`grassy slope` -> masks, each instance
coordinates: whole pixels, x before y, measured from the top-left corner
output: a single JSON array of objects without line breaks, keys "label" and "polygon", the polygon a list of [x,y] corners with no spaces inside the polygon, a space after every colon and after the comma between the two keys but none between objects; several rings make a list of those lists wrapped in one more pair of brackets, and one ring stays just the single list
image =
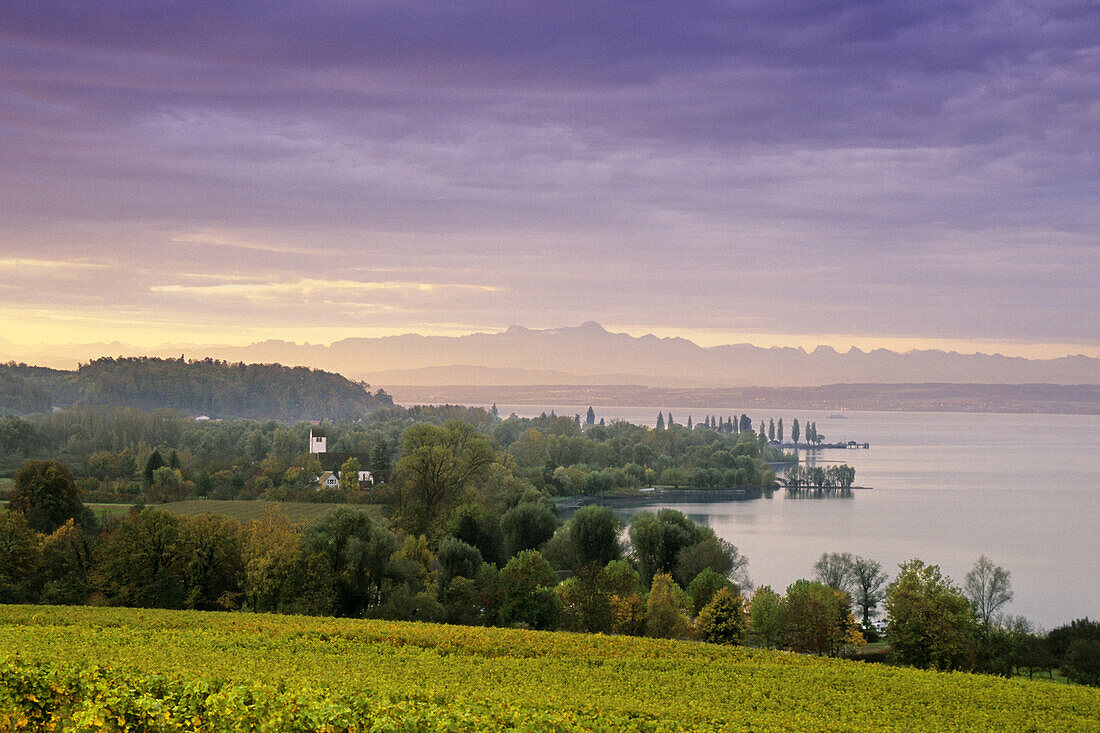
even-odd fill
[{"label": "grassy slope", "polygon": [[932,731],[1011,730],[1100,731],[1100,690],[961,674],[942,674],[774,652],[632,638],[386,622],[233,614],[113,609],[0,606],[0,658],[17,653],[23,661],[70,661],[195,678],[214,676],[258,683],[283,684],[321,696],[342,692],[370,692],[438,706],[452,712],[508,709],[518,716],[556,714],[582,729],[603,724],[618,730],[629,724],[647,730],[876,730]]},{"label": "grassy slope", "polygon": [[230,500],[192,500],[149,506],[180,516],[191,516],[206,513],[215,514],[235,519],[243,523],[259,518],[268,507],[277,506],[290,521],[307,523],[338,507],[350,506],[356,509],[366,509],[377,515],[377,505],[367,505],[332,503],[282,502]]},{"label": "grassy slope", "polygon": [[[157,505],[146,505],[152,508],[159,509],[178,516],[192,516],[206,513],[219,515],[235,519],[243,524],[260,517],[267,508],[278,506],[289,521],[297,523],[309,523],[328,512],[339,507],[349,507],[366,510],[379,520],[384,520],[380,505],[362,504],[292,502],[274,502],[254,500],[190,500]],[[127,504],[88,503],[84,505],[89,507],[102,522],[130,511],[134,505]],[[0,499],[0,511],[6,506],[7,502]]]}]

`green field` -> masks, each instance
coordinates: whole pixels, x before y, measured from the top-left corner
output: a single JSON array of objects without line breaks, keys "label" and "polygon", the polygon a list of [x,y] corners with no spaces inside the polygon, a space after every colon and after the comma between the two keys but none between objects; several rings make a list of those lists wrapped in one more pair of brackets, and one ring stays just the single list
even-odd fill
[{"label": "green field", "polygon": [[92,510],[98,520],[104,521],[120,515],[128,513],[135,505],[129,504],[85,503],[85,506]]},{"label": "green field", "polygon": [[191,500],[150,506],[179,516],[191,516],[206,513],[215,514],[235,519],[243,523],[259,518],[265,510],[273,506],[278,506],[280,510],[291,522],[308,523],[336,508],[351,506],[357,509],[366,509],[376,517],[380,516],[378,505],[353,505],[337,503],[282,502],[221,500]]},{"label": "green field", "polygon": [[[245,524],[253,519],[259,518],[266,509],[276,506],[293,523],[308,523],[336,508],[349,506],[367,511],[377,520],[381,521],[383,517],[380,505],[366,504],[289,502],[281,502],[233,500],[190,500],[157,505],[145,505],[151,508],[159,509],[178,516],[192,516],[207,513],[219,515],[235,519]],[[128,512],[133,508],[132,504],[87,503],[84,505],[91,509],[99,520],[103,521]],[[7,505],[7,501],[0,501],[0,509]]]},{"label": "green field", "polygon": [[86,729],[333,731],[399,730],[664,731],[1100,731],[1100,690],[955,673],[946,674],[776,652],[637,638],[389,622],[262,615],[118,609],[0,606],[0,731],[61,729],[60,721],[76,721]]}]

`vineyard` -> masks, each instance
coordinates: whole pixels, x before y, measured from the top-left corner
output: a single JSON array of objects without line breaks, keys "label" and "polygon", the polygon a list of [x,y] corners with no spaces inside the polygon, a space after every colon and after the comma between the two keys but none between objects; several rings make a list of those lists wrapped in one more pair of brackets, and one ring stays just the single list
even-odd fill
[{"label": "vineyard", "polygon": [[0,731],[158,730],[163,731],[445,731],[524,730],[686,731],[690,730],[921,731],[1100,731],[1100,690],[961,674],[943,674],[767,651],[621,637],[389,622],[260,615],[120,609],[0,606]]}]

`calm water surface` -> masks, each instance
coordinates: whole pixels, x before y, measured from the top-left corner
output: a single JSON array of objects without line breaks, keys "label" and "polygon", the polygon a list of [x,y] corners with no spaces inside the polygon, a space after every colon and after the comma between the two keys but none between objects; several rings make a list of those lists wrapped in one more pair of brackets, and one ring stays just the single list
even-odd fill
[{"label": "calm water surface", "polygon": [[[676,421],[747,413],[757,426],[762,418],[783,418],[788,438],[792,419],[814,420],[825,439],[869,441],[870,450],[827,450],[816,452],[819,463],[844,462],[856,468],[857,484],[873,487],[873,491],[856,491],[850,498],[792,499],[780,491],[771,498],[737,502],[649,504],[646,510],[670,506],[709,526],[747,555],[752,582],[781,590],[796,579],[810,576],[813,564],[823,552],[849,552],[877,559],[892,577],[899,563],[915,557],[937,564],[958,584],[981,553],[1010,571],[1015,598],[1007,610],[1049,628],[1082,616],[1100,617],[1100,416],[879,412],[820,412],[722,407],[710,409],[671,408]],[[652,408],[596,408],[597,418],[654,425],[657,411]],[[501,415],[534,416],[553,409],[558,415],[584,414],[587,406],[498,406]]]}]

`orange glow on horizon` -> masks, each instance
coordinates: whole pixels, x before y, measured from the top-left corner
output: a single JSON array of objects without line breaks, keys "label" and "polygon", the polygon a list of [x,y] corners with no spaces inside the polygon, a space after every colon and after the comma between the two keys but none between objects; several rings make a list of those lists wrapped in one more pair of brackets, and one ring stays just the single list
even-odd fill
[{"label": "orange glow on horizon", "polygon": [[[154,320],[143,314],[118,314],[109,320],[93,314],[78,314],[40,309],[0,310],[0,338],[10,343],[5,352],[19,351],[19,347],[53,346],[118,342],[138,348],[152,349],[174,344],[243,346],[266,340],[274,340],[327,345],[344,338],[374,338],[414,333],[426,336],[460,336],[475,333],[501,333],[505,328],[453,323],[426,323],[403,326],[303,326],[238,325],[230,323],[206,323],[183,326],[171,320],[168,314],[163,321]],[[1078,354],[1100,358],[1100,345],[1032,342],[1013,340],[945,338],[922,336],[882,336],[839,334],[803,334],[759,333],[710,329],[604,325],[608,331],[626,333],[636,337],[652,334],[659,337],[682,337],[704,347],[745,343],[761,347],[800,347],[808,351],[820,346],[829,346],[843,353],[853,346],[861,350],[886,349],[899,352],[928,349],[966,353],[992,353],[1036,359],[1046,359]]]}]

